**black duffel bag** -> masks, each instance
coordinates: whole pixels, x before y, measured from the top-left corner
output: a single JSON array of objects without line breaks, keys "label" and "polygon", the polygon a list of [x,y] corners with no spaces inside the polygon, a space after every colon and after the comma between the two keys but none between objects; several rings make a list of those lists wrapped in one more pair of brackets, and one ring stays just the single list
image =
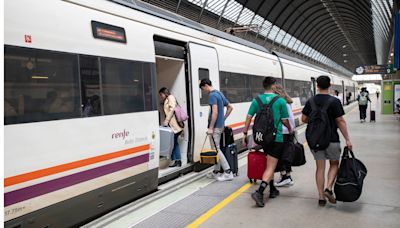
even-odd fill
[{"label": "black duffel bag", "polygon": [[305,164],[306,162],[304,147],[301,143],[299,143],[295,135],[291,135],[289,138],[288,142],[285,142],[284,151],[283,149],[282,154],[278,162],[275,171],[275,172],[286,171],[287,166],[301,166]]},{"label": "black duffel bag", "polygon": [[294,152],[293,159],[291,165],[294,166],[301,166],[307,163],[306,162],[304,147],[303,144],[299,143],[296,137],[294,137],[293,148],[294,146]]},{"label": "black duffel bag", "polygon": [[[363,181],[367,174],[367,170],[364,164],[360,160],[356,159],[353,152],[346,147],[345,146],[342,158],[338,172],[336,182],[334,188],[335,195],[338,201],[349,202],[353,202],[357,200],[360,196],[362,192]],[[351,158],[349,155],[350,152]]]}]

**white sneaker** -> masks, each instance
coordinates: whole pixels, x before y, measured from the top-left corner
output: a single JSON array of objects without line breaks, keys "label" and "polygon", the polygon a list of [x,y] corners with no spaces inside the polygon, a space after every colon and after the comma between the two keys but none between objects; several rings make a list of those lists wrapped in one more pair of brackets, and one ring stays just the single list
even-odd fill
[{"label": "white sneaker", "polygon": [[234,176],[233,177],[233,172],[227,173],[225,172],[218,177],[217,178],[218,181],[229,181],[233,180]]},{"label": "white sneaker", "polygon": [[207,178],[212,179],[216,179],[222,174],[218,172],[219,173],[210,172],[212,173],[207,173],[206,176]]},{"label": "white sneaker", "polygon": [[290,178],[292,177],[288,177],[286,178],[282,178],[279,182],[275,183],[276,188],[277,187],[280,187],[288,185],[293,185],[294,183],[294,181]]}]

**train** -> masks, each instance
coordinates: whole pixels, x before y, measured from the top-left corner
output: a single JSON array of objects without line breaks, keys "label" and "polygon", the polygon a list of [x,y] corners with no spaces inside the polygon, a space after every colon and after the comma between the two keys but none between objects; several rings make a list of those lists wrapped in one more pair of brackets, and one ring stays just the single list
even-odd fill
[{"label": "train", "polygon": [[[107,0],[44,0],[40,1],[18,0],[4,0],[4,141],[5,145],[4,190],[4,209],[5,227],[66,227],[79,225],[152,192],[156,191],[159,184],[175,176],[201,168],[199,154],[206,135],[209,107],[206,94],[202,94],[198,81],[206,77],[212,81],[214,88],[221,90],[233,105],[234,110],[225,123],[233,129],[235,140],[240,144],[245,117],[251,101],[256,95],[263,92],[262,81],[265,76],[275,76],[294,99],[293,109],[296,116],[296,125],[302,125],[299,117],[306,100],[315,93],[315,78],[321,75],[329,75],[335,88],[344,93],[350,90],[355,96],[357,83],[343,75],[339,75],[278,53],[272,53],[263,47],[245,40],[192,21],[172,13],[139,1]],[[185,122],[185,134],[179,139],[182,156],[182,167],[167,168],[168,158],[160,155],[160,135],[159,130],[163,117],[158,90],[163,87],[168,87],[191,118]]]}]

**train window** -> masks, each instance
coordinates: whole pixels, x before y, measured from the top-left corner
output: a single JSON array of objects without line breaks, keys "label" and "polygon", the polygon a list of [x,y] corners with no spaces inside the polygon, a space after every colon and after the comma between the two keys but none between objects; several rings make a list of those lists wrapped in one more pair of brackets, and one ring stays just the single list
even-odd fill
[{"label": "train window", "polygon": [[103,96],[104,114],[117,114],[135,112],[145,111],[144,95],[143,63],[131,61],[105,58],[101,58],[102,86]]},{"label": "train window", "polygon": [[299,97],[298,98],[300,99],[301,105],[305,105],[306,101],[311,97],[312,97],[312,93],[311,86],[312,88],[311,82],[305,81],[295,80],[285,79],[286,92],[293,98]]},{"label": "train window", "polygon": [[[156,100],[155,94],[159,95],[156,93],[154,93],[152,83],[153,85],[152,79],[156,78],[155,77],[155,64],[153,63],[142,63],[143,71],[143,84],[144,92],[145,98],[144,96],[145,111],[157,110],[156,103],[155,98]],[[154,84],[156,83],[155,81]]]},{"label": "train window", "polygon": [[[199,82],[203,79],[209,79],[209,70],[204,68],[199,68]],[[200,104],[204,106],[209,104],[208,103],[209,95],[201,90],[200,93],[201,94],[200,99]]]},{"label": "train window", "polygon": [[80,56],[79,62],[80,64],[81,91],[82,111],[82,117],[86,117],[97,116],[101,115],[101,97],[100,90],[99,67],[99,59],[96,57],[84,56]]},{"label": "train window", "polygon": [[79,87],[78,60],[76,55],[34,49],[6,46],[4,55],[5,73],[5,98],[4,103],[5,113],[5,124],[13,124],[63,119],[81,117]]},{"label": "train window", "polygon": [[250,78],[250,84],[251,92],[251,96],[254,98],[260,94],[264,93],[265,89],[263,87],[263,81],[265,77],[260,76],[256,76],[252,75]]},{"label": "train window", "polygon": [[236,73],[224,72],[220,72],[220,88],[221,90],[228,99],[229,101],[233,103],[248,102],[252,100],[252,97],[250,91],[249,78],[250,76],[248,75]]}]

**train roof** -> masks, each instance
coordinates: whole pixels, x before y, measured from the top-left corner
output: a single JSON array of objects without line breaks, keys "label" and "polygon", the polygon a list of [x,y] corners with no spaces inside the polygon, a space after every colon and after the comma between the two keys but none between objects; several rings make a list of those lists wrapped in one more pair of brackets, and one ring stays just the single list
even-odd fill
[{"label": "train roof", "polygon": [[226,33],[221,31],[201,24],[193,21],[184,17],[170,12],[152,5],[140,1],[134,0],[108,0],[110,1],[127,7],[159,17],[185,26],[194,29],[225,39],[239,44],[244,45],[263,52],[270,53],[265,47],[232,35]]},{"label": "train roof", "polygon": [[[184,17],[160,8],[144,2],[136,0],[108,0],[110,1],[133,9],[167,20],[190,28],[198,30],[211,35],[225,39],[257,50],[263,52],[271,54],[269,50],[262,46],[238,37],[232,35],[227,33],[193,21]],[[299,59],[279,52],[275,52],[279,57],[284,59],[308,66],[314,68],[318,70],[327,72],[332,73],[327,69],[320,67]]]}]

